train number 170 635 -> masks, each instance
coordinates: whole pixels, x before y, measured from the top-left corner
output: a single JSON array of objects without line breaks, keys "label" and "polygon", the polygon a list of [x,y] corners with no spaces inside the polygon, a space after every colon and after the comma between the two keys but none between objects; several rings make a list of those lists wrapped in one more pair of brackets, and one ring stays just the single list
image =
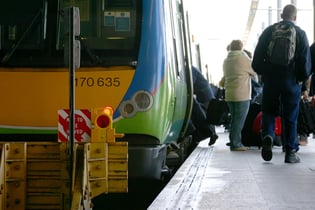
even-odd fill
[{"label": "train number 170 635", "polygon": [[98,78],[90,77],[78,77],[80,78],[75,78],[75,86],[78,87],[119,87],[120,85],[120,78],[118,77],[96,77]]}]

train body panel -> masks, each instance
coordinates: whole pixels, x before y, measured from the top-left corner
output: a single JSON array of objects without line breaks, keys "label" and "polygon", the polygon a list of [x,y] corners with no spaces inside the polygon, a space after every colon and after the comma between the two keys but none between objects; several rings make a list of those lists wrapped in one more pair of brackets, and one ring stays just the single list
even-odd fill
[{"label": "train body panel", "polygon": [[[99,1],[85,0],[83,5],[73,1],[74,5],[79,7],[81,18],[81,67],[75,71],[75,109],[88,109],[106,106],[111,106],[114,110],[113,125],[117,132],[126,134],[122,141],[127,141],[129,145],[129,173],[130,177],[160,178],[165,168],[166,154],[166,145],[172,142],[180,142],[185,136],[185,128],[189,120],[190,103],[192,95],[189,81],[190,77],[189,50],[186,43],[187,33],[184,29],[185,19],[181,0],[123,0],[119,1],[105,0]],[[47,12],[41,17],[46,21],[40,21],[32,27],[36,28],[40,41],[34,40],[26,34],[16,49],[12,51],[17,38],[24,35],[19,33],[23,28],[22,19],[16,18],[16,24],[0,20],[1,33],[0,58],[0,96],[4,102],[0,104],[0,138],[3,142],[11,134],[57,134],[58,116],[58,109],[67,109],[69,105],[69,71],[63,66],[63,46],[66,42],[62,36],[64,23],[60,12],[63,6],[70,6],[68,1],[60,1],[60,6],[53,0],[36,0],[38,8]],[[13,10],[12,15],[20,16],[21,10]],[[24,12],[30,15],[33,11],[26,8]],[[11,15],[5,13],[4,19]],[[42,30],[47,32],[44,38]]]},{"label": "train body panel", "polygon": [[[134,123],[140,126],[139,130],[143,131],[145,127],[151,129],[154,134],[154,130],[164,132],[157,136],[161,143],[177,140],[182,127],[187,101],[187,90],[185,78],[179,75],[179,69],[184,66],[176,66],[174,52],[174,41],[170,35],[174,33],[171,28],[171,17],[169,16],[170,8],[172,8],[170,1],[144,1],[143,12],[144,19],[143,19],[141,39],[137,70],[133,81],[124,99],[130,99],[136,90],[145,90],[150,92],[154,97],[154,102],[150,111],[150,115],[142,113],[134,117],[134,122],[132,127],[126,125],[130,122],[121,123],[122,128],[131,129],[129,133],[136,133]],[[121,132],[119,124],[117,129]],[[148,126],[148,121],[152,122]],[[158,123],[155,120],[159,118]]]},{"label": "train body panel", "polygon": [[[65,109],[69,107],[69,72],[65,69],[37,69],[28,69],[21,71],[14,69],[7,69],[7,71],[1,69],[0,74],[0,93],[3,102],[0,105],[1,114],[0,117],[0,126],[15,127],[41,127],[42,130],[48,127],[56,129],[58,121],[58,109]],[[126,67],[115,68],[118,70],[110,68],[104,68],[90,69],[86,70],[83,68],[76,72],[75,93],[75,104],[77,109],[83,109],[97,107],[102,107],[105,105],[109,105],[116,109],[124,95],[132,80],[134,73],[134,69]]]}]

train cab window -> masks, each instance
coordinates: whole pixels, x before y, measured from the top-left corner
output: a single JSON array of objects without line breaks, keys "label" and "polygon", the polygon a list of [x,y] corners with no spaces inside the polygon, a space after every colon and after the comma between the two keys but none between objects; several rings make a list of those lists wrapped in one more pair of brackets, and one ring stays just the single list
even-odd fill
[{"label": "train cab window", "polygon": [[74,4],[79,7],[81,19],[81,32],[80,39],[82,48],[81,53],[81,65],[125,65],[136,60],[138,55],[138,48],[140,37],[140,24],[137,24],[141,17],[141,1],[137,0],[101,0],[97,1],[93,0],[63,0],[62,8],[70,4]]},{"label": "train cab window", "polygon": [[1,1],[0,5],[0,9],[1,41],[1,49],[11,49],[18,44],[19,49],[37,49],[43,47],[43,42],[46,37],[46,29],[47,7],[47,1],[41,0],[33,0],[32,4],[29,3],[29,1],[12,0],[8,1]]},{"label": "train cab window", "polygon": [[11,0],[9,1],[1,1],[0,4],[0,65],[4,65],[13,59],[22,58],[25,54],[29,54],[30,52],[39,51],[45,49],[47,41],[47,36],[48,0],[32,0],[32,4],[30,1]]},{"label": "train cab window", "polygon": [[26,1],[16,0],[0,1],[0,66],[10,66],[37,67],[41,66],[50,67],[64,67],[64,40],[66,37],[64,33],[64,8],[73,6],[79,8],[80,14],[80,35],[78,38],[81,44],[81,57],[80,66],[97,66],[130,65],[135,64],[137,60],[139,47],[142,15],[142,0],[32,0]]}]

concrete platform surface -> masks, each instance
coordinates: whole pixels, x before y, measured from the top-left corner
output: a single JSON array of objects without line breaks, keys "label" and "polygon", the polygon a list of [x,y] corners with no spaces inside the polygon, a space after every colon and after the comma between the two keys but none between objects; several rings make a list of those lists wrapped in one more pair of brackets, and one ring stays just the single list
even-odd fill
[{"label": "concrete platform surface", "polygon": [[217,131],[219,138],[215,145],[208,147],[208,140],[202,141],[181,167],[163,190],[147,209],[152,210],[209,210],[213,209],[224,210],[315,210],[315,139],[309,138],[309,144],[306,146],[301,146],[298,155],[301,159],[301,163],[295,164],[290,164],[284,163],[284,154],[281,147],[273,147],[273,157],[270,162],[266,162],[262,159],[260,150],[256,147],[251,148],[247,151],[243,152],[231,152],[225,144],[228,142],[228,133],[225,134],[222,127],[217,127]]}]

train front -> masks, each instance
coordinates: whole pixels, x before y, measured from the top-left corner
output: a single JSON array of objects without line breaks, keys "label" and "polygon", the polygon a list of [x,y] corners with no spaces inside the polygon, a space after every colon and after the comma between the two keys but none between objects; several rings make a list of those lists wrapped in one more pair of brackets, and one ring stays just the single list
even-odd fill
[{"label": "train front", "polygon": [[[180,139],[183,126],[186,122],[187,87],[184,74],[185,69],[183,60],[175,53],[183,49],[174,43],[173,18],[172,14],[176,8],[175,3],[171,1],[137,0],[108,0],[96,1],[92,0],[76,1],[34,0],[26,1],[13,0],[9,2],[0,3],[1,9],[0,20],[1,34],[0,57],[0,93],[2,102],[0,104],[0,141],[58,141],[58,120],[61,111],[69,108],[69,70],[64,67],[64,44],[65,46],[63,8],[71,6],[80,7],[80,33],[81,53],[80,68],[75,71],[75,109],[80,110],[109,106],[114,107],[114,126],[117,132],[126,134],[122,141],[128,141],[129,147],[129,178],[148,178],[159,179],[166,170],[166,144]],[[81,137],[89,135],[80,129]]]}]

